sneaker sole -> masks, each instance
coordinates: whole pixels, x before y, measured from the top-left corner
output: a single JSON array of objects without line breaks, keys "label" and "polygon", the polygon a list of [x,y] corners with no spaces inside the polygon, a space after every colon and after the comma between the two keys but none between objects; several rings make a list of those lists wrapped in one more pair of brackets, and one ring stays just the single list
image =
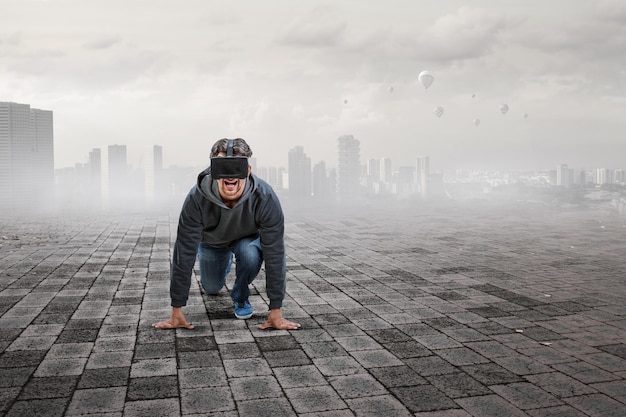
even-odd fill
[{"label": "sneaker sole", "polygon": [[253,314],[251,313],[247,315],[239,315],[235,313],[235,317],[238,319],[247,319],[251,318]]}]

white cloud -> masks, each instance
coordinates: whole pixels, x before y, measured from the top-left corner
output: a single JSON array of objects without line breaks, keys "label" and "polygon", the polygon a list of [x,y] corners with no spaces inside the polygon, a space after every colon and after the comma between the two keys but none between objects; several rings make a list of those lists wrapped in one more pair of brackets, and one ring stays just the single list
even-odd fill
[{"label": "white cloud", "polygon": [[337,17],[334,9],[327,7],[317,7],[292,19],[283,29],[279,31],[276,38],[278,43],[294,47],[331,47],[340,45],[345,35],[347,27],[346,22]]}]

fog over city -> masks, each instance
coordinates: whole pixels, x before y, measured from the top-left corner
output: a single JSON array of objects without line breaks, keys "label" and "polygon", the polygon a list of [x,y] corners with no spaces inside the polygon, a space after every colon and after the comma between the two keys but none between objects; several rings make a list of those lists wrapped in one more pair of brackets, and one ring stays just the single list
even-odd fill
[{"label": "fog over city", "polygon": [[[624,168],[626,151],[624,110],[626,99],[626,3],[620,0],[598,1],[567,0],[541,1],[465,1],[418,2],[409,0],[320,2],[258,1],[221,2],[198,0],[179,2],[157,0],[127,1],[117,0],[0,0],[0,101],[23,103],[54,112],[55,169],[86,162],[91,149],[114,144],[127,145],[129,164],[138,166],[145,145],[162,145],[164,165],[207,166],[210,144],[222,137],[244,137],[251,145],[260,166],[286,166],[288,150],[301,145],[314,164],[323,159],[330,167],[337,163],[337,137],[350,134],[360,141],[360,160],[389,157],[395,166],[413,165],[417,156],[429,155],[432,169],[545,169],[564,164],[579,168]],[[417,76],[424,70],[433,75],[433,82],[427,89]]]}]

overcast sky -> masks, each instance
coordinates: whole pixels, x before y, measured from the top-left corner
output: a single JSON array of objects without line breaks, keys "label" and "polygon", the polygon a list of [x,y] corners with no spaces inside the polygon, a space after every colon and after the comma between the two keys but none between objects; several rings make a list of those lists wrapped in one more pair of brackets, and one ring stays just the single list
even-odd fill
[{"label": "overcast sky", "polygon": [[[313,163],[323,160],[335,165],[339,135],[352,135],[361,142],[361,159],[392,157],[393,166],[412,165],[417,156],[430,155],[432,169],[472,168],[489,169],[543,169],[566,163],[573,168],[626,168],[626,3],[622,0],[486,0],[469,2],[452,0],[320,1],[269,0],[223,1],[195,0],[0,0],[0,100],[22,103],[54,112],[56,168],[87,162],[90,149],[109,144],[127,144],[130,164],[138,165],[144,145],[163,145],[165,165],[206,166],[211,144],[221,137],[243,137],[251,144],[259,165],[287,165],[287,151],[300,144]],[[428,90],[419,83],[418,74],[427,69],[435,78]],[[445,113],[438,119],[432,109],[442,106]],[[505,102],[510,108],[504,116],[498,108]]]}]

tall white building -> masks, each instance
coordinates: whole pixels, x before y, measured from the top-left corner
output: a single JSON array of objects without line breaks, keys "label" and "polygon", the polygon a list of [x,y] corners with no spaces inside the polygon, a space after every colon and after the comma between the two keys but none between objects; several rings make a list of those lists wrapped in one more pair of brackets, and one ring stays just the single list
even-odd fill
[{"label": "tall white building", "polygon": [[572,175],[570,170],[567,164],[562,164],[557,167],[557,179],[556,181],[558,186],[569,187],[572,185]]},{"label": "tall white building", "polygon": [[392,162],[390,158],[379,158],[379,181],[386,183],[392,182]]},{"label": "tall white building", "polygon": [[109,145],[100,147],[100,177],[101,183],[102,203],[106,206],[122,203],[129,194],[133,192],[131,186],[129,188],[127,158],[127,150],[126,145]]},{"label": "tall white building", "polygon": [[360,173],[361,169],[360,160],[360,142],[351,135],[346,135],[338,137],[338,160],[337,183],[339,197],[343,200],[348,201],[360,194]]},{"label": "tall white building", "polygon": [[419,189],[419,192],[422,197],[427,197],[429,192],[429,186],[430,166],[429,156],[423,156],[417,158],[416,163],[416,184]]},{"label": "tall white building", "polygon": [[0,207],[23,207],[37,209],[53,208],[54,204],[54,171],[53,116],[52,111],[31,108],[30,105],[10,102],[0,102]]},{"label": "tall white building", "polygon": [[613,184],[614,182],[614,171],[613,169],[603,168],[597,168],[595,172],[595,184],[601,185],[608,184]]},{"label": "tall white building", "polygon": [[158,200],[163,198],[163,192],[164,192],[162,184],[163,178],[163,151],[162,146],[156,145],[151,146],[146,146],[144,149],[143,162],[144,184],[146,203],[153,203]]},{"label": "tall white building", "polygon": [[311,185],[312,181],[311,176],[311,159],[305,154],[303,146],[297,146],[288,151],[288,171],[289,175],[288,180],[289,195],[297,199],[305,199],[311,197]]}]

